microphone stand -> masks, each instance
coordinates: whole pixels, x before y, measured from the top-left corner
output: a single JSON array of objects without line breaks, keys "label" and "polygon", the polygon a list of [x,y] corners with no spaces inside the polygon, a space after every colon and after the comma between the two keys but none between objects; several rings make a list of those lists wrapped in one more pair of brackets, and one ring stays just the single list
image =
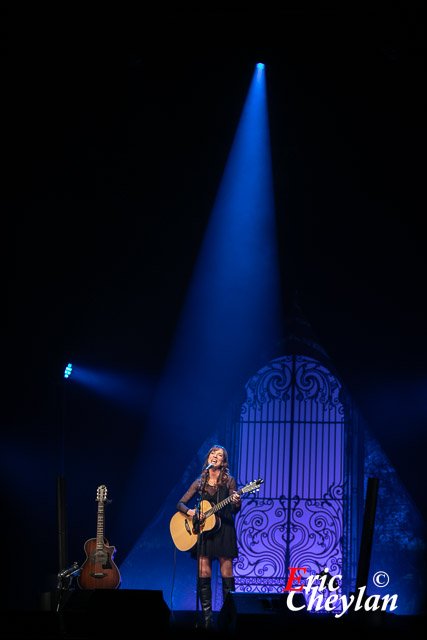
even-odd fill
[{"label": "microphone stand", "polygon": [[58,612],[62,608],[64,597],[65,591],[69,591],[71,585],[72,579],[80,575],[81,568],[76,561],[72,566],[59,572],[57,576],[58,578],[57,588],[58,590],[58,594],[56,610]]},{"label": "microphone stand", "polygon": [[196,591],[196,628],[199,624],[199,610],[200,588],[199,577],[200,579],[200,548],[201,530],[201,526],[200,516],[202,515],[200,512],[200,507],[208,475],[207,473],[207,469],[204,469],[205,477],[201,490],[200,496],[197,504],[196,511],[197,533],[196,554],[197,568]]}]

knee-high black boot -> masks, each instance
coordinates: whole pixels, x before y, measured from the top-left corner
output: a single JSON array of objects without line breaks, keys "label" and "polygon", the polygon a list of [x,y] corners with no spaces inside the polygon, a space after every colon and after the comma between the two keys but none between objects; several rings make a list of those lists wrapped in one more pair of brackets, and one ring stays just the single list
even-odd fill
[{"label": "knee-high black boot", "polygon": [[222,584],[223,598],[223,602],[224,604],[227,595],[230,591],[234,591],[235,589],[235,581],[234,577],[222,577]]},{"label": "knee-high black boot", "polygon": [[204,624],[205,628],[210,628],[212,625],[212,598],[211,577],[199,577],[199,592],[200,602],[203,613],[204,620]]}]

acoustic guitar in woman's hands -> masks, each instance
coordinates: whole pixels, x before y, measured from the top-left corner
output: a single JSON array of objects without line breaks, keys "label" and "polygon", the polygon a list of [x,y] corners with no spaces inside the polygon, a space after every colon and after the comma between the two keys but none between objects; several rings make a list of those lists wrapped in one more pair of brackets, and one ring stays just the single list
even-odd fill
[{"label": "acoustic guitar in woman's hands", "polygon": [[[189,551],[196,545],[199,534],[207,533],[216,531],[221,525],[221,519],[215,514],[234,499],[232,494],[217,504],[213,505],[207,500],[201,500],[199,507],[199,511],[195,516],[190,517],[186,514],[179,511],[173,516],[170,522],[170,532],[174,543],[177,548],[182,551]],[[259,491],[260,486],[263,482],[262,478],[254,481],[235,492],[240,495]],[[200,515],[203,515],[203,519],[200,519]]]},{"label": "acoustic guitar in woman's hands", "polygon": [[82,566],[78,581],[79,587],[84,590],[99,589],[115,589],[119,587],[121,582],[120,572],[114,562],[115,547],[109,546],[109,542],[104,536],[104,527],[105,523],[104,508],[107,498],[107,489],[105,485],[100,485],[97,490],[98,513],[97,522],[97,537],[86,541],[84,548],[86,555],[86,559]]}]

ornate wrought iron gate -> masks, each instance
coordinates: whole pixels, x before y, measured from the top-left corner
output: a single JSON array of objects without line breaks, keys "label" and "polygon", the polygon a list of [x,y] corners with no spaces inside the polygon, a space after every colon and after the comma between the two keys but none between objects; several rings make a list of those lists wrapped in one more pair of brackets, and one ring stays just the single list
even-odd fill
[{"label": "ornate wrought iron gate", "polygon": [[247,397],[241,408],[240,422],[235,426],[230,449],[237,452],[232,465],[239,487],[260,476],[265,481],[259,494],[244,501],[242,510],[235,520],[241,552],[235,565],[236,587],[238,591],[261,592],[280,592],[286,587],[290,567],[306,567],[300,583],[328,567],[330,575],[348,575],[351,570],[351,526],[346,526],[352,510],[350,480],[352,464],[349,460],[350,448],[348,411],[342,397],[342,387],[337,377],[315,358],[298,355],[287,355],[270,362],[253,376],[246,385]]}]

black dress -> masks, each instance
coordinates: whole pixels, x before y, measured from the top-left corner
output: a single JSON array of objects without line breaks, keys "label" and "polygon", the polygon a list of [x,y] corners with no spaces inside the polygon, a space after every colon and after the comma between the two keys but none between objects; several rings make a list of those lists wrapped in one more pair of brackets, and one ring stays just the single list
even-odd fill
[{"label": "black dress", "polygon": [[[224,557],[230,557],[234,558],[238,556],[237,539],[234,520],[235,515],[240,509],[240,505],[231,502],[217,512],[220,519],[220,524],[219,529],[203,533],[200,539],[200,555],[213,558]],[[217,504],[232,494],[236,489],[236,483],[233,477],[229,477],[226,484],[222,485],[217,488],[206,484],[201,499],[207,500],[213,505]],[[186,513],[189,508],[195,508],[200,498],[201,493],[199,488],[200,478],[195,480],[176,506],[178,510]],[[191,555],[196,556],[197,550],[197,545],[191,549]],[[195,506],[190,507],[187,505],[196,496]]]}]

